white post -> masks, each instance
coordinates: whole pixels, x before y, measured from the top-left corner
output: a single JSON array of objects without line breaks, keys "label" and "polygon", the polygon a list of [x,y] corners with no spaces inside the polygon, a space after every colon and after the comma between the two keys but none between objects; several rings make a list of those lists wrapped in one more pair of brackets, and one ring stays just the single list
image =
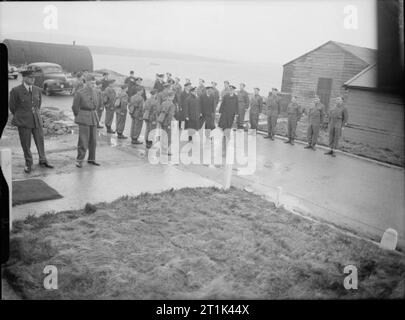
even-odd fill
[{"label": "white post", "polygon": [[0,149],[0,163],[1,169],[6,180],[8,185],[9,191],[9,226],[11,232],[12,224],[12,164],[11,149]]},{"label": "white post", "polygon": [[380,248],[386,249],[389,250],[395,250],[397,245],[398,238],[398,234],[397,231],[391,228],[388,228],[384,233],[381,240],[380,244]]},{"label": "white post", "polygon": [[226,137],[224,137],[226,142],[226,153],[225,166],[224,185],[224,189],[227,190],[230,188],[231,184],[232,172],[234,157],[234,150],[232,145],[234,141],[231,135],[229,141],[227,141]]},{"label": "white post", "polygon": [[280,185],[278,188],[277,186],[277,191],[276,204],[276,208],[279,208],[281,205],[281,198],[283,190],[283,189]]}]

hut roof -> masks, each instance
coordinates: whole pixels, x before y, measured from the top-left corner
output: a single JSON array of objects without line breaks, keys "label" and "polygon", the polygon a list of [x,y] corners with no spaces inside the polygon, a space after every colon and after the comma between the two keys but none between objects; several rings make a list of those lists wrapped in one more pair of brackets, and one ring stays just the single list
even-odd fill
[{"label": "hut roof", "polygon": [[349,87],[363,88],[372,89],[376,89],[377,87],[377,66],[376,64],[372,64],[350,79],[344,83],[344,86]]},{"label": "hut roof", "polygon": [[282,65],[285,66],[301,58],[306,56],[311,53],[331,43],[335,45],[336,47],[349,53],[368,64],[372,64],[376,63],[377,57],[377,51],[378,50],[369,48],[356,46],[338,42],[330,40],[331,41],[329,41],[314,49]]}]

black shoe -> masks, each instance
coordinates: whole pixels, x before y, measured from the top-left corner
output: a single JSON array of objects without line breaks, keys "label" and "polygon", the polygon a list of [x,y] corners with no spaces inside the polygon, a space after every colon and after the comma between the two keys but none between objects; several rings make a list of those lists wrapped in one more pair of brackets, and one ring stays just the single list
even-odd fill
[{"label": "black shoe", "polygon": [[333,151],[331,150],[328,152],[323,153],[326,155],[332,155],[333,153]]},{"label": "black shoe", "polygon": [[271,137],[267,135],[268,136],[264,136],[265,139],[270,139]]},{"label": "black shoe", "polygon": [[47,162],[42,162],[44,163],[39,163],[39,166],[42,167],[51,169],[55,167],[51,165]]},{"label": "black shoe", "polygon": [[311,149],[313,147],[310,145],[308,145],[303,148],[307,149]]},{"label": "black shoe", "polygon": [[28,174],[31,173],[32,169],[32,167],[30,166],[25,166],[24,168],[24,172]]},{"label": "black shoe", "polygon": [[100,164],[93,160],[88,160],[87,162],[90,164],[97,166],[100,166]]},{"label": "black shoe", "polygon": [[107,130],[107,134],[108,133],[114,134],[116,132],[111,129],[112,128],[107,127],[106,126]]},{"label": "black shoe", "polygon": [[138,144],[136,145],[142,144],[144,143],[139,141],[136,139],[134,140],[132,140],[131,143],[134,144]]},{"label": "black shoe", "polygon": [[123,135],[123,134],[119,134],[117,138],[120,139],[126,139],[129,138]]},{"label": "black shoe", "polygon": [[76,167],[81,168],[82,168],[82,163],[78,161],[76,163]]}]

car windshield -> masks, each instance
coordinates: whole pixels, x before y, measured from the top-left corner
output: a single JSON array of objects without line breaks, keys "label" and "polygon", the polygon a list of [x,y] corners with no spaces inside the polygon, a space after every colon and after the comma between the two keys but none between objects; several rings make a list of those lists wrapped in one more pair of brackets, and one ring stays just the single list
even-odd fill
[{"label": "car windshield", "polygon": [[44,73],[46,74],[53,73],[61,73],[62,71],[62,69],[60,67],[56,66],[47,66],[42,68]]}]

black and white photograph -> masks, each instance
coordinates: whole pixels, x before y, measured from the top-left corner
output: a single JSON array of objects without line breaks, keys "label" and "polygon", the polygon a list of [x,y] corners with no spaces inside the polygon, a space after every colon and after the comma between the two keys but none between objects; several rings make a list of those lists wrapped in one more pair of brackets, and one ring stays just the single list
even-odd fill
[{"label": "black and white photograph", "polygon": [[[404,300],[405,292],[404,100],[399,86],[403,83],[404,58],[403,0],[159,1],[0,2],[1,75],[2,91],[0,140],[1,186],[1,300],[161,300],[150,312],[155,319],[205,318],[214,315],[226,318],[253,319],[253,300]],[[212,301],[193,308],[173,301]]]}]

